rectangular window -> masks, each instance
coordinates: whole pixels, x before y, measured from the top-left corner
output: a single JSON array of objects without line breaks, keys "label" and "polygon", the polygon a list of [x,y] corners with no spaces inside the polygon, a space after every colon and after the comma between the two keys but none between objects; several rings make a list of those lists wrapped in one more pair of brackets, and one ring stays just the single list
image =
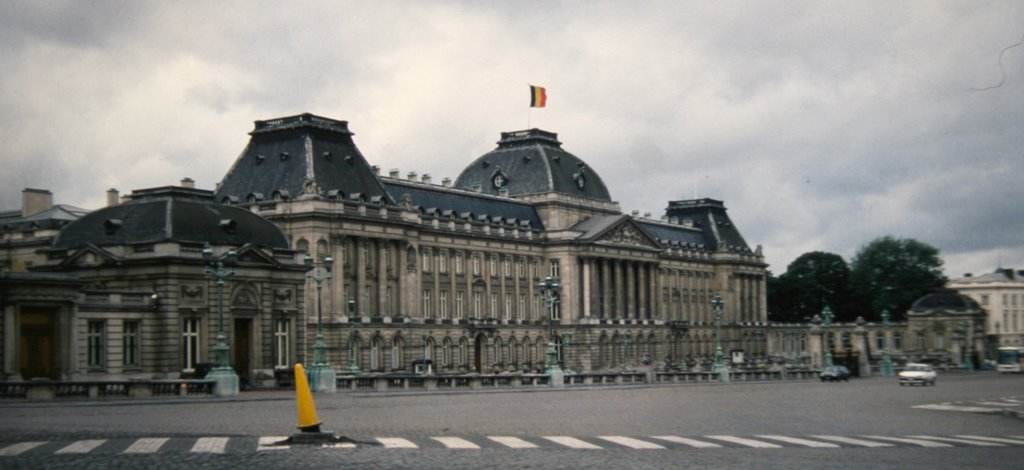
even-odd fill
[{"label": "rectangular window", "polygon": [[474,292],[473,297],[473,316],[476,318],[481,318],[482,304],[482,294],[479,292]]},{"label": "rectangular window", "polygon": [[534,261],[530,263],[530,277],[533,278],[537,278],[538,276],[538,265],[536,261]]},{"label": "rectangular window", "polygon": [[504,312],[503,317],[505,320],[509,320],[511,316],[512,306],[512,294],[506,294],[505,297]]},{"label": "rectangular window", "polygon": [[290,353],[289,355],[290,341],[289,328],[290,324],[288,319],[283,318],[275,319],[274,342],[275,366],[278,368],[287,368],[291,366]]},{"label": "rectangular window", "polygon": [[517,264],[517,277],[521,279],[525,277],[525,261],[523,260],[519,260]]},{"label": "rectangular window", "polygon": [[554,278],[559,278],[560,274],[559,264],[558,260],[551,260],[550,263],[549,275]]},{"label": "rectangular window", "polygon": [[455,270],[457,274],[463,274],[463,257],[461,253],[460,253],[456,255],[455,260]]},{"label": "rectangular window", "polygon": [[384,311],[383,313],[388,316],[393,314],[392,304],[393,288],[389,285],[386,289]]},{"label": "rectangular window", "polygon": [[498,297],[497,293],[492,293],[490,297],[490,307],[489,314],[488,318],[495,318],[498,313]]},{"label": "rectangular window", "polygon": [[519,296],[518,307],[517,317],[520,321],[524,319],[526,314],[526,294],[520,294]]},{"label": "rectangular window", "polygon": [[439,315],[441,319],[448,319],[448,304],[447,306],[448,298],[448,290],[441,290],[439,294]]},{"label": "rectangular window", "polygon": [[123,335],[122,350],[123,366],[128,367],[137,367],[141,365],[140,360],[140,323],[137,321],[125,321],[123,324]]},{"label": "rectangular window", "polygon": [[430,272],[431,260],[429,249],[424,248],[422,254],[422,271],[426,273],[426,272]]},{"label": "rectangular window", "polygon": [[496,259],[494,257],[490,257],[489,259],[489,263],[490,275],[493,276],[498,276]]},{"label": "rectangular window", "polygon": [[511,277],[511,265],[510,260],[506,258],[506,259],[503,260],[503,266],[504,276],[507,277]]},{"label": "rectangular window", "polygon": [[884,339],[885,340],[884,334],[881,334],[881,333],[876,335],[876,349],[881,350],[885,349]]},{"label": "rectangular window", "polygon": [[105,366],[105,321],[101,320],[88,321],[87,345],[88,365],[91,368],[100,368]]},{"label": "rectangular window", "polygon": [[442,273],[446,273],[447,271],[447,256],[446,252],[441,252],[439,255],[439,272]]},{"label": "rectangular window", "polygon": [[456,305],[455,318],[459,319],[463,318],[464,314],[464,291],[460,290],[456,292]]},{"label": "rectangular window", "polygon": [[537,320],[539,310],[540,300],[540,295],[535,295],[533,299],[531,313],[531,320]]},{"label": "rectangular window", "polygon": [[423,290],[423,314],[424,318],[432,318],[431,298],[431,294],[430,290]]},{"label": "rectangular window", "polygon": [[473,265],[472,270],[473,268],[473,274],[478,276],[480,275],[481,267],[481,261],[479,257],[478,256],[474,256],[472,260]]},{"label": "rectangular window", "polygon": [[183,370],[190,372],[194,371],[196,363],[199,361],[199,345],[200,319],[196,318],[183,318],[182,341],[182,351],[183,355],[182,360]]}]

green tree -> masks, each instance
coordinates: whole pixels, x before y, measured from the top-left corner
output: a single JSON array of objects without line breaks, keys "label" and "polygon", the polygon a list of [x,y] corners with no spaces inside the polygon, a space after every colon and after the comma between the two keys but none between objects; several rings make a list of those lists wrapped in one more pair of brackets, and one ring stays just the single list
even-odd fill
[{"label": "green tree", "polygon": [[944,286],[948,280],[942,272],[942,261],[937,248],[913,239],[904,239],[887,236],[875,240],[861,248],[851,262],[850,285],[855,297],[863,310],[862,316],[870,320],[878,320],[883,310],[888,309],[894,320],[902,320],[906,318],[906,312],[915,300]]},{"label": "green tree", "polygon": [[850,270],[843,258],[836,254],[816,251],[803,254],[787,266],[787,271],[768,287],[770,311],[773,321],[796,322],[805,321],[822,311],[827,304],[836,315],[836,321],[852,321],[857,315],[850,310],[850,293],[848,286]]}]

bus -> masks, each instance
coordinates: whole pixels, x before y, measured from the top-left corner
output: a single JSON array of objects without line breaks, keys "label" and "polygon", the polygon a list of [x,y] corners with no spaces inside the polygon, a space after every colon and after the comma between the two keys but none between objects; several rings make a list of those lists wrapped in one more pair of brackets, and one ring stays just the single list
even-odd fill
[{"label": "bus", "polygon": [[1024,347],[999,347],[998,351],[997,370],[1002,373],[1020,373],[1024,367]]}]

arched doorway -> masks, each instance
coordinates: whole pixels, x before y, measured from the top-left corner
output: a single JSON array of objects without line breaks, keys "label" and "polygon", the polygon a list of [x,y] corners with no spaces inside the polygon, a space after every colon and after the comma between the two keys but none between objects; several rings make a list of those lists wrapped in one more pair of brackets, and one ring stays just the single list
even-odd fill
[{"label": "arched doorway", "polygon": [[481,366],[483,361],[482,360],[483,353],[486,340],[485,336],[481,333],[475,337],[474,346],[474,360],[473,364],[474,368],[473,370],[478,373],[483,373]]}]

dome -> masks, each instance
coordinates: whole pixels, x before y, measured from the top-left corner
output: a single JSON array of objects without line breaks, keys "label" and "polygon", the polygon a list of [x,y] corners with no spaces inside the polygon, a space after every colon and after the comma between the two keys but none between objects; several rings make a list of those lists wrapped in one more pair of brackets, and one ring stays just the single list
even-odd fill
[{"label": "dome", "polygon": [[922,312],[935,310],[952,311],[979,311],[980,307],[977,302],[969,297],[952,290],[944,290],[930,294],[924,296],[915,301],[911,308],[911,312]]},{"label": "dome", "polygon": [[243,208],[215,203],[212,191],[176,187],[164,187],[133,192],[128,202],[94,211],[68,224],[55,238],[52,247],[58,249],[76,248],[88,245],[104,246],[143,243],[170,242],[205,243],[240,246],[248,243],[266,248],[289,249],[289,243],[286,235],[272,222]]},{"label": "dome", "polygon": [[563,150],[556,134],[538,129],[502,133],[497,148],[480,157],[462,171],[454,183],[454,187],[494,195],[505,194],[511,197],[552,192],[607,201],[612,201],[607,188],[598,174],[581,159]]}]

